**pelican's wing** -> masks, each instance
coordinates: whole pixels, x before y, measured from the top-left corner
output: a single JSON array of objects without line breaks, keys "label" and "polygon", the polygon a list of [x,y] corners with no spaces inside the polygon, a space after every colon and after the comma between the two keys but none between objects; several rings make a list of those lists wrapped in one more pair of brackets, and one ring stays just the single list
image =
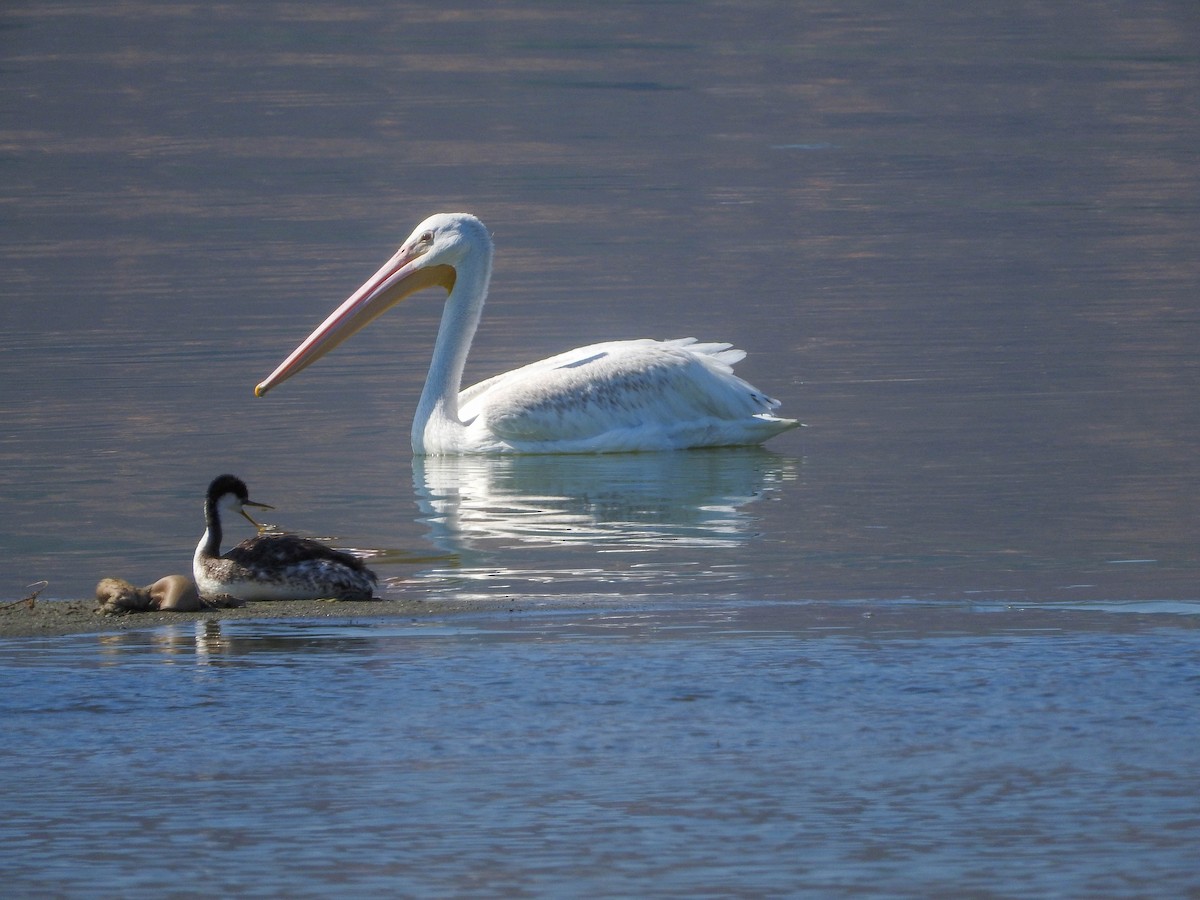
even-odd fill
[{"label": "pelican's wing", "polygon": [[768,414],[779,404],[733,374],[732,365],[746,355],[727,344],[702,344],[690,339],[663,342],[648,340],[603,343],[572,350],[477,384],[460,394],[460,415],[467,426],[479,419],[500,440],[519,442],[585,440],[594,436],[623,431],[654,431],[667,433],[708,423],[743,420]]}]

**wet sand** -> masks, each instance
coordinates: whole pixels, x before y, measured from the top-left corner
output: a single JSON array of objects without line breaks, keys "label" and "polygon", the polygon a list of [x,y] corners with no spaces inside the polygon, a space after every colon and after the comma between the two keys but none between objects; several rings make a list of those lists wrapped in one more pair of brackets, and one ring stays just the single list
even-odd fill
[{"label": "wet sand", "polygon": [[257,620],[341,618],[420,617],[480,609],[478,604],[408,600],[337,601],[277,601],[250,603],[243,607],[212,609],[193,612],[159,611],[136,612],[124,614],[104,614],[97,611],[99,604],[94,600],[35,600],[31,602],[24,600],[0,604],[0,639],[121,631],[207,620]]},{"label": "wet sand", "polygon": [[[787,631],[817,635],[831,633],[920,638],[933,636],[1102,631],[1125,633],[1163,627],[1200,630],[1200,618],[1193,604],[1116,603],[1091,606],[1022,605],[957,603],[917,604],[886,602],[767,601],[740,606],[740,626],[761,631]],[[421,618],[502,612],[523,613],[567,608],[589,613],[612,607],[612,600],[588,597],[556,598],[507,596],[488,601],[428,601],[413,599],[378,599],[370,601],[264,601],[233,608],[212,608],[194,612],[152,611],[111,614],[100,612],[97,600],[6,601],[0,604],[0,639],[128,631],[209,620],[274,621],[280,620]],[[727,609],[727,603],[658,607],[662,621],[694,621]]]}]

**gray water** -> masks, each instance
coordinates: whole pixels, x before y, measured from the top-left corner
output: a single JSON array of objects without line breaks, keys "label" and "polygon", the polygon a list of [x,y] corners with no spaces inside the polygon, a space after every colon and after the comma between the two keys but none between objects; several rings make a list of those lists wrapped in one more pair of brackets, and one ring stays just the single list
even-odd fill
[{"label": "gray water", "polygon": [[[1196,760],[1198,517],[1200,22],[1192,3],[459,3],[135,3],[8,3],[0,13],[0,594],[16,600],[44,580],[43,602],[88,596],[103,575],[144,582],[189,568],[205,485],[223,470],[241,475],[281,526],[369,554],[386,598],[478,600],[481,618],[458,622],[224,623],[113,636],[6,642],[2,874],[25,893],[705,893],[1175,894],[1198,889]],[[498,253],[490,301],[467,370],[471,381],[597,339],[694,336],[746,348],[739,371],[808,425],[758,449],[607,458],[413,461],[407,435],[441,309],[434,294],[413,299],[263,400],[251,389],[431,211],[473,210],[493,229]]]}]

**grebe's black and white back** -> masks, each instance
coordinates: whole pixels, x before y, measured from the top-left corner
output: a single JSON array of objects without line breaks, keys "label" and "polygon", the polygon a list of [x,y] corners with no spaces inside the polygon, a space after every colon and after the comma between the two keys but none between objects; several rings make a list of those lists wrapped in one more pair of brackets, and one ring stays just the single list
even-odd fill
[{"label": "grebe's black and white back", "polygon": [[268,505],[250,501],[246,484],[233,475],[220,475],[209,485],[204,506],[206,530],[196,549],[193,562],[193,576],[202,598],[233,597],[244,601],[329,599],[367,600],[372,598],[378,577],[357,558],[316,541],[290,534],[260,534],[220,553],[222,536],[221,513],[237,512],[260,529],[259,525],[245,510],[246,505],[270,509]]}]

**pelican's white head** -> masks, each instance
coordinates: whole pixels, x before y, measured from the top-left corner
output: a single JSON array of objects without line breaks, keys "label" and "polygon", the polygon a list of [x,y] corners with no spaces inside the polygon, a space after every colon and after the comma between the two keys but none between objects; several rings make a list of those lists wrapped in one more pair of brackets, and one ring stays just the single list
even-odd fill
[{"label": "pelican's white head", "polygon": [[443,213],[429,217],[416,228],[390,260],[356,291],[296,348],[272,374],[255,388],[255,395],[259,396],[296,374],[364,327],[392,306],[421,289],[438,285],[452,293],[457,281],[464,276],[473,282],[481,302],[490,276],[492,252],[491,238],[482,222],[469,213]]},{"label": "pelican's white head", "polygon": [[486,228],[478,218],[468,213],[440,213],[429,217],[415,228],[411,235],[402,244],[393,261],[403,258],[413,263],[420,259],[423,265],[448,265],[457,268],[472,256],[489,255],[492,248],[491,238]]}]

